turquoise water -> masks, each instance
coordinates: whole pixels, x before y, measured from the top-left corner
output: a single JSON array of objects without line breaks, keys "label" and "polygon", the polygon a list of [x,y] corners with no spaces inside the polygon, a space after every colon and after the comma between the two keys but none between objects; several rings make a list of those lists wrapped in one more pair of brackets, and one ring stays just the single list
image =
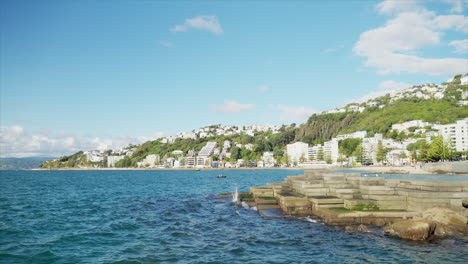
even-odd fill
[{"label": "turquoise water", "polygon": [[281,181],[288,175],[302,174],[302,171],[284,170],[246,170],[242,171],[222,171],[228,177],[224,179],[215,178],[217,171],[0,171],[0,263],[206,263],[457,263],[468,263],[468,238],[450,238],[428,242],[410,242],[383,236],[379,229],[374,233],[346,233],[339,229],[327,226],[319,221],[311,222],[304,218],[262,219],[256,212],[238,207],[226,200],[214,199],[215,194],[233,191],[236,185],[242,191],[247,191],[249,186]]}]

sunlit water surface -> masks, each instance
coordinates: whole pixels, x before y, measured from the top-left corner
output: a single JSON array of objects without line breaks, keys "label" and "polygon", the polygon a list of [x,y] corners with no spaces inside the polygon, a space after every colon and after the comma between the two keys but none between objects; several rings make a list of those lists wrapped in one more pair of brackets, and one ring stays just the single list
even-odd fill
[{"label": "sunlit water surface", "polygon": [[428,242],[410,242],[383,236],[380,230],[374,233],[347,233],[337,228],[326,226],[321,221],[312,222],[304,218],[288,218],[265,220],[255,212],[232,204],[229,199],[223,200],[215,199],[214,194],[232,192],[237,186],[240,191],[248,191],[249,186],[260,186],[270,182],[281,182],[285,176],[303,174],[300,170],[234,170],[221,172],[228,177],[221,180],[215,177],[220,171],[0,171],[0,263],[210,263],[464,263],[468,263],[468,238],[449,238]]}]

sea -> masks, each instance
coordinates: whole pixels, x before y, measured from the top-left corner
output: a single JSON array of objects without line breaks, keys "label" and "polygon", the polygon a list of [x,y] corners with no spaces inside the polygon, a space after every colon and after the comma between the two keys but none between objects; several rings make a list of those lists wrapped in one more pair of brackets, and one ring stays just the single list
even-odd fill
[{"label": "sea", "polygon": [[[286,217],[277,219],[265,220],[252,208],[247,209],[232,202],[232,198],[218,199],[217,194],[237,191],[248,191],[250,186],[264,186],[267,182],[282,182],[286,176],[303,174],[302,170],[241,170],[163,171],[149,170],[129,171],[0,171],[0,263],[10,264],[21,263],[33,264],[38,263],[98,263],[127,264],[150,263],[360,263],[468,263],[468,238],[452,237],[421,242],[409,241],[385,236],[380,228],[370,227],[373,232],[366,233],[348,232],[336,227],[328,226],[319,219],[308,217]],[[223,174],[227,178],[217,178],[217,174]]]}]

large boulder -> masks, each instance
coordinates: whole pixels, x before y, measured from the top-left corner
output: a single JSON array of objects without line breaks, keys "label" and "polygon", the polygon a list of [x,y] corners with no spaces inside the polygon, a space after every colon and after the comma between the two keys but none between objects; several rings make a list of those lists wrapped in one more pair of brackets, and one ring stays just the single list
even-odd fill
[{"label": "large boulder", "polygon": [[468,235],[468,219],[464,216],[448,208],[440,207],[434,207],[422,213],[422,218],[424,219],[433,221],[437,223],[435,234],[438,235]]},{"label": "large boulder", "polygon": [[397,236],[405,239],[416,240],[425,240],[429,238],[435,233],[436,223],[430,220],[420,219],[422,220],[404,220],[393,223],[388,225],[384,227],[384,231],[386,235]]}]

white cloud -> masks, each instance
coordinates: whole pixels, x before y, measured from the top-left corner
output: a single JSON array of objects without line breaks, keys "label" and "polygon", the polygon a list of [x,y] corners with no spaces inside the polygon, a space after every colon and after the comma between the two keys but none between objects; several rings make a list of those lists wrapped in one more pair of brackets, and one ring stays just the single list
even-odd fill
[{"label": "white cloud", "polygon": [[310,117],[313,113],[317,113],[318,112],[313,109],[301,106],[296,107],[294,106],[278,105],[275,107],[281,111],[281,113],[279,119],[284,122],[299,121],[303,121]]},{"label": "white cloud", "polygon": [[435,29],[444,30],[452,29],[456,31],[461,32],[468,33],[468,17],[466,17],[462,15],[444,15],[435,17],[433,22],[433,26]]},{"label": "white cloud", "polygon": [[385,80],[387,81],[382,81],[378,86],[377,90],[372,91],[369,93],[359,98],[355,99],[349,101],[349,103],[360,103],[365,102],[371,99],[372,99],[389,94],[411,87],[411,85],[407,83],[403,82],[399,82],[392,80]]},{"label": "white cloud", "polygon": [[144,136],[134,137],[127,136],[103,138],[104,137],[81,137],[66,133],[65,131],[61,130],[56,133],[48,133],[40,132],[30,133],[20,126],[0,126],[0,157],[18,157],[41,156],[55,156],[57,157],[70,154],[78,151],[82,151],[97,149],[113,149],[128,145],[129,143],[138,144],[157,138],[162,137],[164,133],[157,133],[148,137]]},{"label": "white cloud", "polygon": [[255,109],[257,107],[253,104],[241,104],[237,102],[229,100],[225,100],[223,105],[213,105],[211,109],[215,112],[219,112],[236,113],[244,111],[251,110]]},{"label": "white cloud", "polygon": [[466,0],[441,0],[444,2],[451,4],[452,6],[450,10],[450,12],[458,13],[462,13],[464,10],[464,4],[468,3],[468,1]]},{"label": "white cloud", "polygon": [[386,13],[405,10],[413,10],[409,12],[398,13],[396,17],[386,22],[384,26],[362,33],[359,40],[354,47],[354,52],[360,56],[366,57],[365,65],[371,67],[376,67],[379,74],[398,73],[403,72],[428,74],[432,75],[449,74],[468,71],[468,60],[460,58],[427,58],[414,55],[409,53],[419,52],[421,48],[439,45],[445,30],[451,30],[468,33],[468,18],[461,15],[452,15],[438,16],[434,13],[416,5],[417,1],[385,1],[376,6],[380,13]]},{"label": "white cloud", "polygon": [[173,47],[174,45],[172,42],[164,40],[160,40],[159,43],[161,46],[168,47]]},{"label": "white cloud", "polygon": [[268,91],[269,89],[270,88],[266,85],[261,85],[258,89],[259,91],[264,92]]},{"label": "white cloud", "polygon": [[463,39],[465,40],[459,40],[451,41],[449,44],[450,47],[451,45],[454,49],[454,52],[458,54],[467,54],[468,52],[468,39]]},{"label": "white cloud", "polygon": [[418,0],[386,0],[376,5],[376,7],[377,11],[381,14],[392,14],[397,12],[408,11],[414,11],[420,9],[418,5]]},{"label": "white cloud", "polygon": [[170,29],[170,31],[177,32],[185,32],[191,29],[199,30],[203,30],[211,32],[215,34],[222,34],[223,30],[216,16],[196,16],[198,17],[190,18],[185,20],[184,24],[180,25],[177,25]]},{"label": "white cloud", "polygon": [[[421,0],[386,0],[376,5],[376,10],[381,14],[393,14],[398,12],[415,11],[420,11],[425,9],[419,5],[419,4],[425,1]],[[441,1],[451,5],[450,12],[457,13],[462,13],[464,10],[464,2],[467,3],[468,1],[464,0],[443,0]],[[435,1],[437,0],[432,0]]]}]

